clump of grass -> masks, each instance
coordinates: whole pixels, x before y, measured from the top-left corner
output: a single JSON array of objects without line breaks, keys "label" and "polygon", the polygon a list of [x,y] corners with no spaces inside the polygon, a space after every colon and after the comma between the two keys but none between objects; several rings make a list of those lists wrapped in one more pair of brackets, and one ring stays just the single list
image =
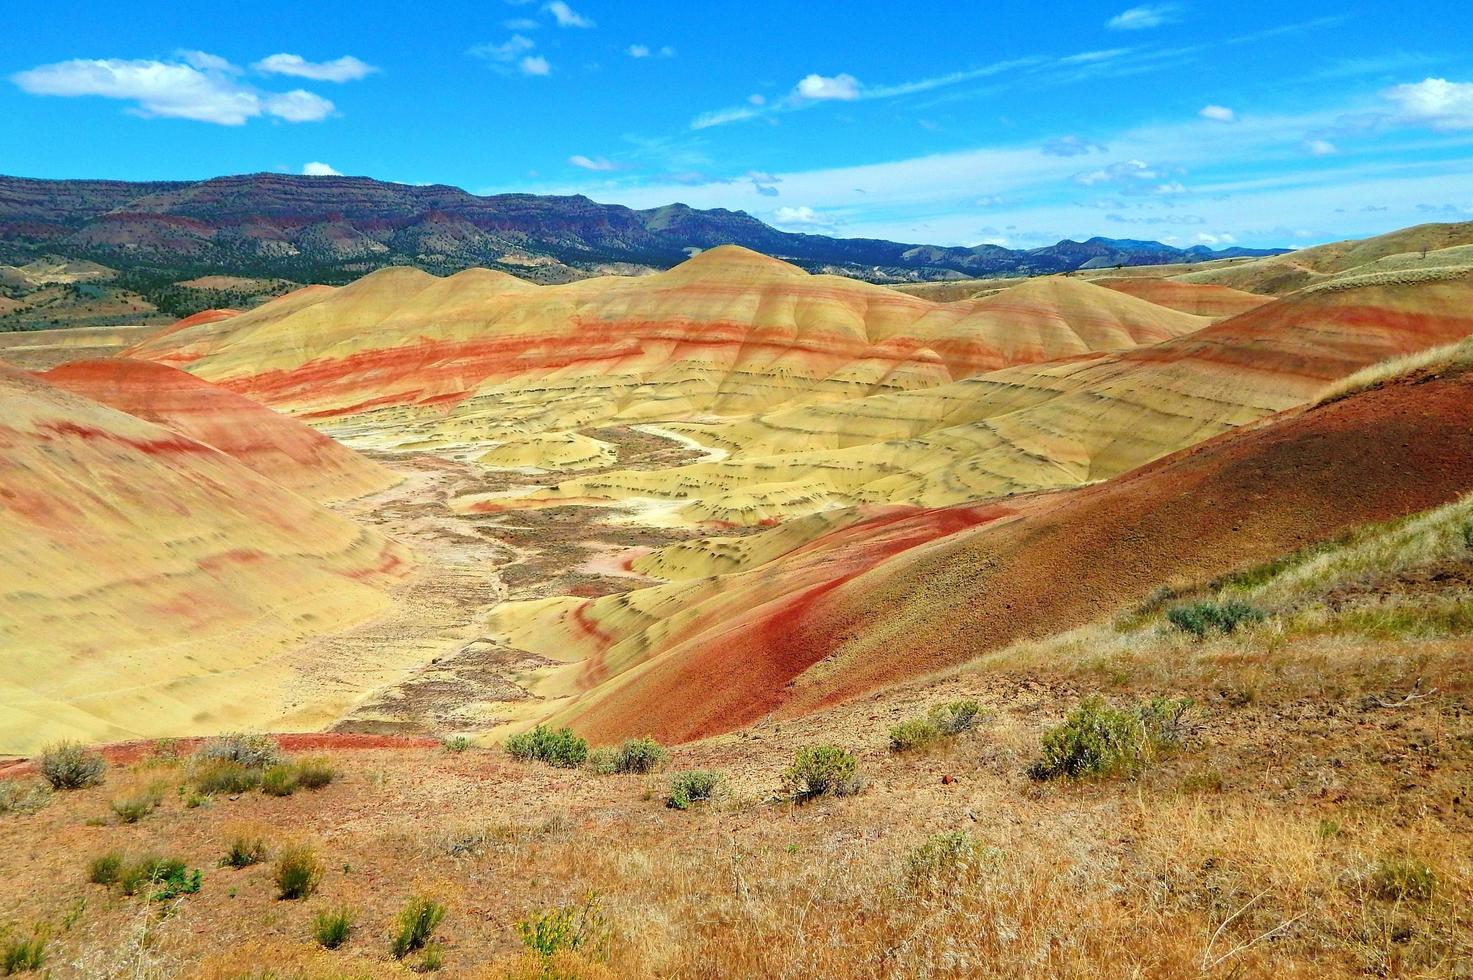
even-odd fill
[{"label": "clump of grass", "polygon": [[431,942],[423,947],[417,960],[410,968],[413,972],[420,973],[436,972],[443,968],[443,951],[437,943]]},{"label": "clump of grass", "polygon": [[1430,900],[1437,889],[1438,876],[1432,867],[1420,859],[1403,857],[1382,858],[1372,872],[1371,881],[1374,894],[1384,900],[1422,902]]},{"label": "clump of grass", "polygon": [[794,763],[783,775],[784,788],[798,801],[802,802],[826,795],[840,796],[855,795],[862,789],[863,783],[858,773],[858,761],[852,753],[833,745],[821,745],[800,749],[795,756]]},{"label": "clump of grass", "polygon": [[647,737],[629,739],[616,747],[598,749],[591,754],[589,760],[590,769],[601,774],[646,774],[656,771],[668,761],[669,753],[654,739]]},{"label": "clump of grass", "polygon": [[59,742],[44,748],[38,766],[42,776],[53,789],[64,790],[78,789],[98,785],[103,781],[106,764],[101,756],[74,742]]},{"label": "clump of grass", "polygon": [[304,845],[289,845],[280,851],[275,867],[274,878],[280,900],[299,900],[310,896],[319,885],[324,870],[313,849]]},{"label": "clump of grass", "polygon": [[556,767],[567,768],[576,768],[586,761],[589,749],[586,740],[577,736],[567,727],[555,731],[544,725],[539,725],[528,731],[516,734],[506,740],[505,747],[512,756],[519,759],[540,761]]},{"label": "clump of grass", "polygon": [[198,748],[194,754],[196,762],[219,761],[233,762],[250,769],[262,770],[280,761],[280,751],[274,739],[264,735],[240,733],[230,733],[210,739]]},{"label": "clump of grass", "polygon": [[425,947],[433,933],[446,914],[446,906],[426,896],[413,896],[397,917],[390,945],[390,950],[395,959],[402,960],[408,955]]},{"label": "clump of grass", "polygon": [[565,951],[591,953],[596,957],[606,950],[609,932],[607,920],[602,911],[597,895],[591,893],[582,903],[532,912],[518,922],[516,927],[525,947],[545,960]]},{"label": "clump of grass", "polygon": [[40,970],[45,963],[45,951],[48,939],[48,931],[44,927],[35,929],[29,936],[11,936],[8,929],[0,934],[0,973],[10,975]]},{"label": "clump of grass", "polygon": [[193,770],[193,781],[198,792],[205,795],[236,795],[251,791],[261,784],[262,774],[260,770],[230,759],[206,759],[195,763]]},{"label": "clump of grass", "polygon": [[155,783],[142,793],[132,796],[111,800],[111,809],[125,825],[135,823],[151,813],[161,805],[163,796],[161,787]]},{"label": "clump of grass", "polygon": [[983,716],[981,705],[973,700],[960,700],[941,705],[933,706],[928,713],[928,718],[934,727],[944,735],[952,736],[961,734],[974,728]]},{"label": "clump of grass", "polygon": [[295,769],[298,783],[300,787],[310,790],[320,789],[330,784],[336,779],[338,774],[335,768],[327,758],[313,757],[300,760],[296,763]]},{"label": "clump of grass", "polygon": [[88,864],[88,880],[92,883],[107,886],[117,883],[123,870],[124,860],[122,855],[115,851],[103,854],[93,858]]},{"label": "clump of grass", "polygon": [[913,718],[900,722],[889,729],[890,750],[894,752],[912,752],[932,746],[943,738],[942,732],[927,718]]},{"label": "clump of grass", "polygon": [[695,803],[711,801],[719,791],[724,781],[722,775],[716,771],[690,770],[677,773],[671,777],[670,790],[667,800],[667,807],[679,810],[685,810]]},{"label": "clump of grass", "polygon": [[44,782],[24,784],[17,780],[0,780],[0,815],[33,813],[46,805],[50,798],[50,787]]},{"label": "clump of grass", "polygon": [[262,792],[271,796],[281,797],[293,795],[298,786],[298,775],[295,767],[287,764],[275,764],[266,769],[261,775],[260,783]]},{"label": "clump of grass", "polygon": [[1045,733],[1042,746],[1042,757],[1029,768],[1029,775],[1036,780],[1132,774],[1147,765],[1160,753],[1180,744],[1185,738],[1190,700],[1157,697],[1126,708],[1113,708],[1097,696],[1086,699],[1067,715],[1063,723]]},{"label": "clump of grass", "polygon": [[951,892],[973,880],[984,871],[997,865],[1001,860],[1002,852],[963,832],[953,831],[934,835],[910,851],[905,861],[905,875],[907,883],[912,890],[927,894],[942,894]]},{"label": "clump of grass", "polygon": [[149,895],[153,901],[167,901],[185,894],[198,893],[202,883],[202,873],[197,869],[190,871],[183,860],[148,856],[124,867],[115,877],[124,895],[132,896],[143,892],[154,886],[159,886]]},{"label": "clump of grass", "polygon": [[238,869],[254,865],[265,859],[267,849],[264,840],[257,836],[241,834],[233,838],[224,857],[220,861],[221,865]]},{"label": "clump of grass", "polygon": [[469,738],[463,735],[459,735],[446,738],[442,740],[442,748],[447,752],[455,754],[463,753],[470,748],[472,743]]},{"label": "clump of grass", "polygon": [[330,950],[339,948],[347,941],[353,929],[356,917],[354,911],[349,906],[341,906],[335,909],[319,911],[314,917],[312,925],[312,935],[319,945]]},{"label": "clump of grass", "polygon": [[1171,608],[1167,613],[1167,620],[1173,627],[1201,639],[1212,633],[1231,634],[1244,624],[1260,622],[1267,617],[1263,610],[1237,599],[1228,599],[1221,602],[1205,600]]}]

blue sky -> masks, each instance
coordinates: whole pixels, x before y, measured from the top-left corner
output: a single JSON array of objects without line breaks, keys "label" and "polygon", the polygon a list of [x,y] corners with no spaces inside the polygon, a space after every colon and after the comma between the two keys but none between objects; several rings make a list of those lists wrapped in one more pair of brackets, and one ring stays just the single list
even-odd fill
[{"label": "blue sky", "polygon": [[1466,3],[1123,2],[841,3],[537,0],[423,4],[251,3],[11,4],[0,40],[0,172],[22,176],[178,179],[267,170],[339,172],[410,183],[449,183],[477,192],[584,193],[597,200],[647,207],[672,202],[745,210],[784,229],[942,244],[995,243],[1023,247],[1098,234],[1192,244],[1301,245],[1437,220],[1473,220],[1473,9]]}]

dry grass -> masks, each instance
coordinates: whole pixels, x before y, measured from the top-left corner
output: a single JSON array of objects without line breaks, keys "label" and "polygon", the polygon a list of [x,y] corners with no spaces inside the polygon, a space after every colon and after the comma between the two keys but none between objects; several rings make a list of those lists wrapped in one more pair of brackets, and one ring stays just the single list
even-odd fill
[{"label": "dry grass", "polygon": [[1400,378],[1417,372],[1442,373],[1467,370],[1473,363],[1473,337],[1461,341],[1378,362],[1333,383],[1320,393],[1314,404],[1321,405],[1342,399],[1358,393],[1376,388]]}]

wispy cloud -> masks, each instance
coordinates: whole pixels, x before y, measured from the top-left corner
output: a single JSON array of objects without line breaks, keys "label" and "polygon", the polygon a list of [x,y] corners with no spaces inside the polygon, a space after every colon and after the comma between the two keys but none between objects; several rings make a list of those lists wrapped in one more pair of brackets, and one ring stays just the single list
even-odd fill
[{"label": "wispy cloud", "polygon": [[574,166],[588,171],[601,172],[613,171],[619,169],[616,164],[602,157],[592,158],[581,154],[568,157],[568,163]]},{"label": "wispy cloud", "polygon": [[331,61],[316,63],[308,61],[297,54],[280,53],[269,56],[255,63],[252,68],[264,74],[276,74],[337,83],[358,80],[380,70],[376,67],[352,56],[344,56]]},{"label": "wispy cloud", "polygon": [[1233,109],[1220,105],[1212,104],[1200,109],[1199,116],[1205,119],[1217,122],[1229,123],[1235,121],[1237,115]]},{"label": "wispy cloud", "polygon": [[1164,3],[1138,6],[1126,10],[1109,19],[1106,24],[1110,30],[1139,30],[1157,27],[1178,19],[1180,14],[1180,5],[1173,3]]},{"label": "wispy cloud", "polygon": [[542,9],[552,15],[559,27],[584,28],[591,28],[596,26],[595,21],[578,13],[563,0],[553,0],[543,5]]},{"label": "wispy cloud", "polygon": [[545,76],[551,73],[551,65],[545,57],[530,53],[537,47],[536,42],[524,35],[516,34],[503,42],[478,44],[470,48],[468,53],[489,63],[499,71],[508,74],[515,72],[530,76]]}]

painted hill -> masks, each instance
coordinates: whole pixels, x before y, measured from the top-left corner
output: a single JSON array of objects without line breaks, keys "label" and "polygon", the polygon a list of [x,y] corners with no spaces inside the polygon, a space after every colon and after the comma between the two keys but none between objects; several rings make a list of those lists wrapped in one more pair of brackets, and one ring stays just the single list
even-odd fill
[{"label": "painted hill", "polygon": [[317,502],[330,502],[359,496],[388,487],[398,477],[303,424],[234,393],[179,370],[151,362],[127,359],[73,361],[41,376],[51,384],[167,428],[226,453],[263,476]]},{"label": "painted hill", "polygon": [[370,619],[390,608],[386,590],[408,570],[405,550],[256,474],[228,454],[163,427],[73,394],[36,378],[0,365],[0,398],[7,407],[0,432],[0,753],[26,752],[54,738],[117,739],[166,731],[180,734],[267,723],[300,708],[315,665],[287,655],[305,640]]}]

